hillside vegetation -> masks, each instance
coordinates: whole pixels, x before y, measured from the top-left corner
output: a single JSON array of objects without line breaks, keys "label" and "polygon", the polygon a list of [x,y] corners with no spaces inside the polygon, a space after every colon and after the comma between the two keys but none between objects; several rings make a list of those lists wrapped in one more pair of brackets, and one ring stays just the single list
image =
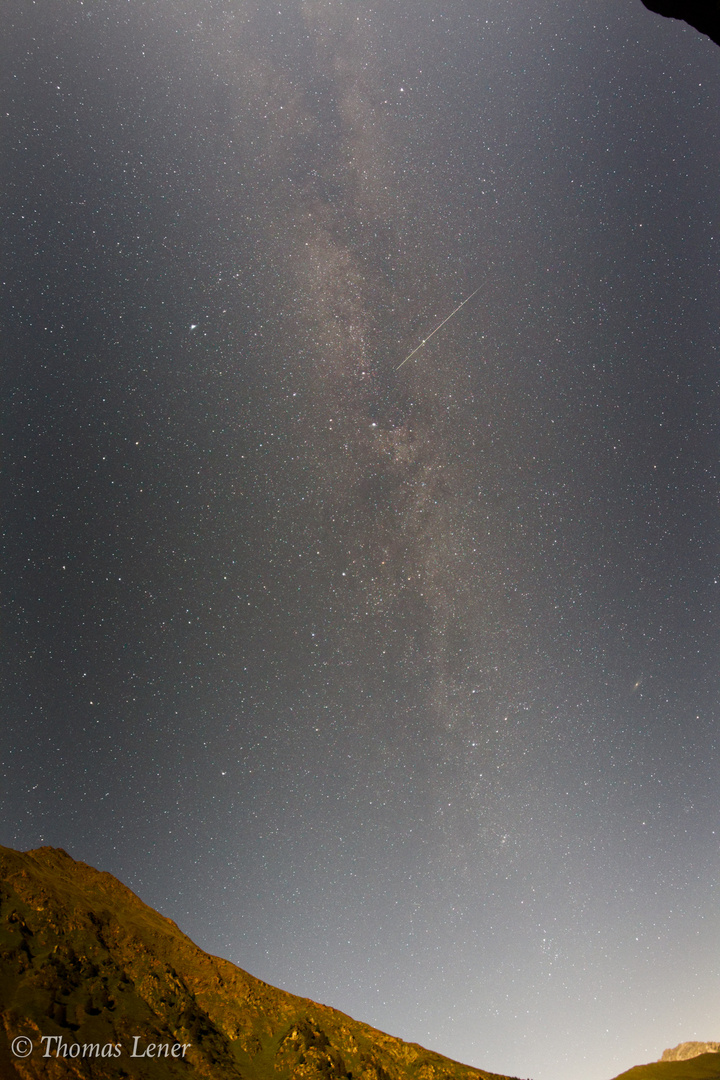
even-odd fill
[{"label": "hillside vegetation", "polygon": [[634,1067],[618,1076],[614,1080],[720,1080],[720,1053],[707,1053],[684,1061],[662,1061]]},{"label": "hillside vegetation", "polygon": [[[362,1024],[331,1008],[269,986],[230,963],[201,951],[175,924],[147,906],[115,878],[76,861],[60,849],[42,848],[24,854],[0,847],[0,1077],[33,1080],[73,1077],[101,1080],[129,1077],[145,1080],[459,1080],[507,1080],[499,1075],[465,1066]],[[25,1059],[12,1056],[11,1041],[19,1036],[33,1041],[33,1049]],[[152,1045],[152,1057],[138,1056]]]}]

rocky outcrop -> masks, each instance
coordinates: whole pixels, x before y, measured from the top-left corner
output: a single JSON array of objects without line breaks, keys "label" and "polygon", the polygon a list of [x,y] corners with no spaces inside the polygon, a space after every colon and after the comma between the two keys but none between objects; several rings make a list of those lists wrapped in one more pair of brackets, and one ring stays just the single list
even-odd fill
[{"label": "rocky outcrop", "polygon": [[720,5],[717,0],[642,0],[645,7],[660,15],[685,21],[720,45]]},{"label": "rocky outcrop", "polygon": [[695,1042],[691,1041],[682,1043],[672,1049],[665,1049],[659,1061],[683,1061],[691,1059],[707,1053],[715,1053],[720,1052],[720,1042]]},{"label": "rocky outcrop", "polygon": [[334,1009],[271,987],[228,962],[203,952],[171,922],[144,904],[115,878],[76,861],[60,849],[45,848],[23,853],[0,847],[0,1079],[5,1080],[121,1080],[374,1080],[507,1080],[494,1074],[468,1067],[359,1023]]}]

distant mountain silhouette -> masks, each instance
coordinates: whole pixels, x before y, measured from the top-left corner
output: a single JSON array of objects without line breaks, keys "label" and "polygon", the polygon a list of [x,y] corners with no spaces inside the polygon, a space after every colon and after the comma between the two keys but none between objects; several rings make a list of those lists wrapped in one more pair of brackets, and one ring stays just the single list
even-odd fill
[{"label": "distant mountain silhouette", "polygon": [[462,1080],[508,1080],[495,1074],[465,1066],[364,1025],[333,1009],[271,987],[228,962],[204,953],[173,923],[147,906],[117,879],[74,860],[62,850],[45,847],[24,854],[0,846],[0,1080],[118,1080],[125,1077],[146,1080]]},{"label": "distant mountain silhouette", "polygon": [[716,0],[642,0],[645,7],[654,12],[661,15],[685,21],[702,33],[710,37],[716,44],[720,45],[720,3]]}]

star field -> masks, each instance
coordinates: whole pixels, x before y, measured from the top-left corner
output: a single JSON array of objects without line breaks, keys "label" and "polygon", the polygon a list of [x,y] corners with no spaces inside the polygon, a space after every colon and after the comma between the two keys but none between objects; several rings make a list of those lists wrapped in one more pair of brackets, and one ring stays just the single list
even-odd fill
[{"label": "star field", "polygon": [[[203,946],[270,982],[472,1065],[538,1080],[604,1080],[686,1039],[718,1039],[718,635],[720,631],[720,499],[718,338],[720,52],[706,37],[631,3],[392,2],[283,0],[277,3],[38,0],[8,14],[0,61],[3,219],[3,672],[0,799],[3,843],[23,850],[48,843],[117,876]],[[477,288],[477,294],[430,340],[428,334]]]}]

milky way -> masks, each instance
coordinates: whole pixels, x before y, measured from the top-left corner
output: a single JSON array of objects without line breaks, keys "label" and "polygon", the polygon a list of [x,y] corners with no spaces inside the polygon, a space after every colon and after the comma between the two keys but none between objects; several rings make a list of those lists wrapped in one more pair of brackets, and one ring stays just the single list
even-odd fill
[{"label": "milky way", "polygon": [[[720,589],[718,425],[718,208],[720,52],[702,35],[627,3],[555,5],[284,0],[277,4],[40,1],[12,14],[2,45],[3,134],[5,527],[2,843],[24,849],[50,843],[115,874],[204,946],[269,981],[482,1068],[544,1080],[603,1080],[685,1039],[717,1039],[718,834],[717,669]],[[478,293],[432,338],[428,335],[476,289]]]}]

